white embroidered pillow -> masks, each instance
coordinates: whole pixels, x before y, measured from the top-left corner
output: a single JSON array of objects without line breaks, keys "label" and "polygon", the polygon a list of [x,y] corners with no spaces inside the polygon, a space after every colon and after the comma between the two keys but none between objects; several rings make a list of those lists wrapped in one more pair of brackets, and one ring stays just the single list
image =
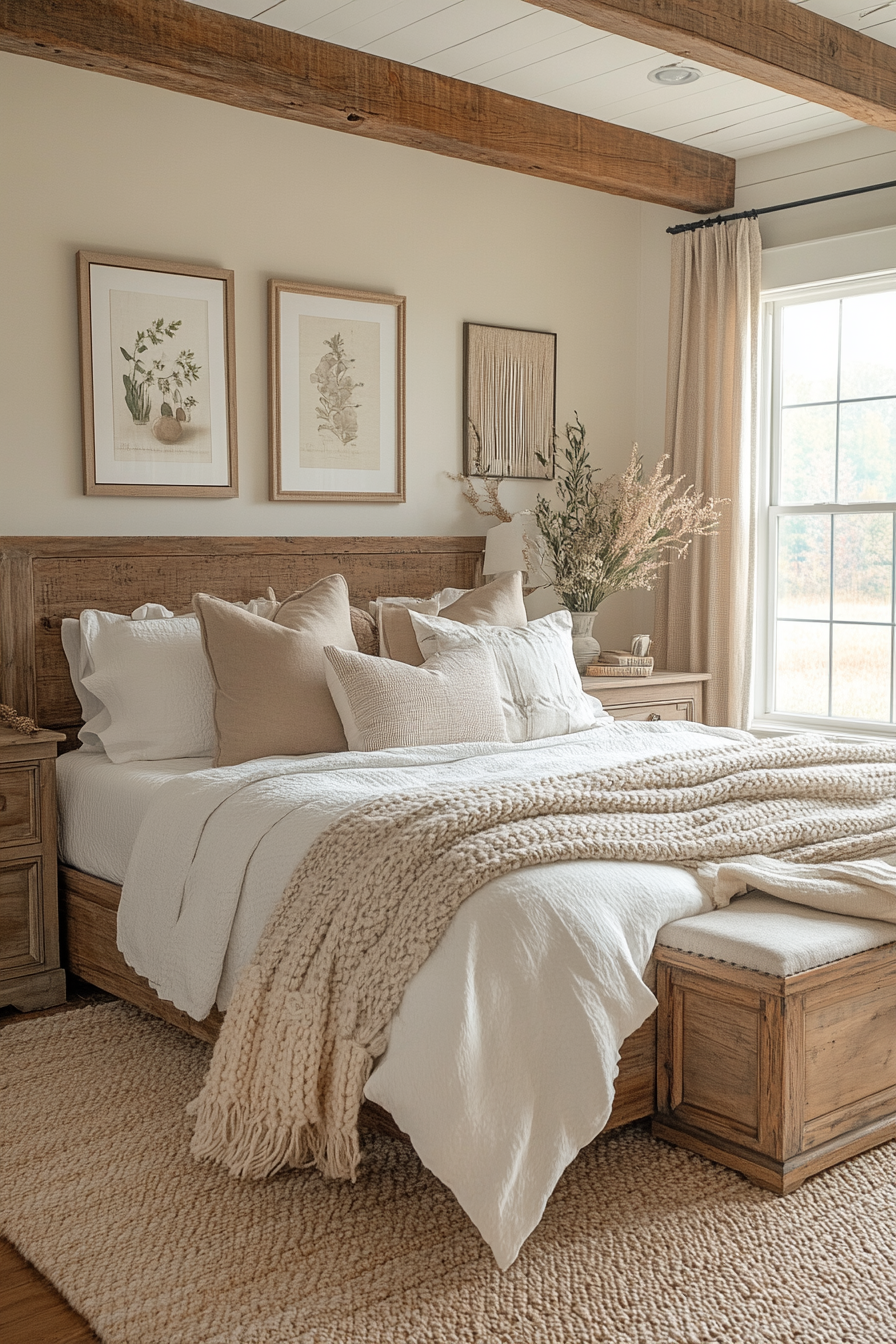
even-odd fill
[{"label": "white embroidered pillow", "polygon": [[487,648],[493,656],[509,740],[517,742],[567,734],[593,727],[598,718],[611,721],[596,699],[584,694],[572,651],[570,614],[564,610],[531,622],[523,629],[494,626],[467,626],[446,619],[409,613],[419,647],[425,657],[472,648]]},{"label": "white embroidered pillow", "polygon": [[327,683],[351,750],[370,751],[391,748],[508,740],[493,657],[486,648],[473,648],[436,655],[419,667],[327,646],[324,650]]}]

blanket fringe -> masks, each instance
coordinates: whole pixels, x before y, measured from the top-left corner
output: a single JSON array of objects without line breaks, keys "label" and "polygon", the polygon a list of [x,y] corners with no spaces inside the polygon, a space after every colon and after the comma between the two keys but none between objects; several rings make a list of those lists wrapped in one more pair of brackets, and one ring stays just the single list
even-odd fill
[{"label": "blanket fringe", "polygon": [[309,1166],[314,1160],[310,1126],[270,1125],[267,1120],[252,1115],[251,1110],[238,1102],[214,1100],[199,1096],[188,1107],[188,1113],[197,1115],[196,1126],[191,1143],[191,1153],[196,1159],[218,1161],[233,1175],[245,1179],[263,1179],[286,1167]]},{"label": "blanket fringe", "polygon": [[[191,1145],[194,1158],[217,1161],[239,1178],[262,1179],[286,1167],[316,1166],[326,1177],[355,1180],[360,1162],[360,1146],[357,1121],[372,1060],[367,1050],[344,1038],[334,1048],[332,1062],[333,1096],[337,1101],[335,1115],[312,1122],[296,1120],[290,1123],[257,1113],[252,1107],[225,1094],[219,1080],[208,1080],[201,1094],[187,1106],[187,1112],[197,1118]],[[309,1098],[292,1097],[296,1108]]]},{"label": "blanket fringe", "polygon": [[357,1123],[349,1128],[343,1129],[336,1133],[322,1132],[316,1129],[309,1137],[314,1165],[326,1176],[336,1179],[349,1179],[355,1182],[360,1161],[360,1146]]}]

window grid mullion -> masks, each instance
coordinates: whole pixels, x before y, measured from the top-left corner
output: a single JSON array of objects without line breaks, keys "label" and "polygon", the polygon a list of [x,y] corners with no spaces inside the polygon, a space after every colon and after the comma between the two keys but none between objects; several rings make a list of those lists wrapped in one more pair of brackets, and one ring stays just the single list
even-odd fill
[{"label": "window grid mullion", "polygon": [[[834,503],[840,503],[840,485],[839,474],[841,407],[840,403],[842,363],[843,303],[841,298],[838,303],[836,390],[834,483]],[[831,513],[830,526],[829,600],[830,622],[828,648],[828,716],[833,717],[834,616],[835,550],[835,516]]]},{"label": "window grid mullion", "polygon": [[797,403],[782,403],[783,409],[803,409],[824,406],[833,406],[839,403],[845,405],[862,404],[867,402],[888,401],[896,401],[896,393],[889,394],[873,395],[864,397],[848,398],[828,398],[813,402]]},{"label": "window grid mullion", "polygon": [[834,514],[830,518],[829,539],[829,605],[828,628],[828,717],[832,716],[833,680],[833,635],[834,625],[833,618],[834,584]]}]

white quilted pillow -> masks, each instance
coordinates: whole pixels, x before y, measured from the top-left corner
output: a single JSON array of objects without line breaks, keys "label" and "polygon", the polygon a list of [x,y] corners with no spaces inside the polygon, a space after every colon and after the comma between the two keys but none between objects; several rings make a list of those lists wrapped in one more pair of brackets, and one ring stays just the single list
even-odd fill
[{"label": "white quilted pillow", "polygon": [[569,734],[593,727],[598,720],[612,721],[595,698],[584,694],[573,656],[571,640],[572,621],[567,611],[556,612],[518,628],[499,626],[467,626],[441,617],[423,616],[411,610],[410,617],[422,655],[427,659],[435,654],[475,647],[487,647],[494,659],[509,740],[517,742]]},{"label": "white quilted pillow", "polygon": [[87,745],[99,741],[112,763],[176,758],[213,756],[216,742],[213,718],[213,685],[203,649],[198,621],[194,615],[131,619],[112,613],[90,610],[81,613],[80,681],[100,709],[85,724],[80,735]]}]

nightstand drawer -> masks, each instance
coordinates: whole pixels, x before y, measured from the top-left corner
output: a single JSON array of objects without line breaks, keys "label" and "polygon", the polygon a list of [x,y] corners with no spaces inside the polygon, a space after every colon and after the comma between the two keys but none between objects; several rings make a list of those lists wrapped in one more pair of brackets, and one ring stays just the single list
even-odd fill
[{"label": "nightstand drawer", "polygon": [[600,699],[607,712],[617,719],[642,722],[671,721],[701,722],[703,717],[703,685],[710,677],[704,673],[680,673],[654,669],[652,676],[643,678],[623,675],[584,677],[582,683],[585,692]]},{"label": "nightstand drawer", "polygon": [[65,1001],[65,975],[60,966],[57,884],[55,762],[57,747],[64,735],[44,728],[25,734],[0,725],[0,1008],[11,1005],[22,1011],[39,1010]]},{"label": "nightstand drawer", "polygon": [[0,847],[30,843],[39,843],[41,837],[40,812],[39,765],[16,765],[0,767]]},{"label": "nightstand drawer", "polygon": [[43,960],[43,922],[41,904],[41,862],[38,857],[0,864],[0,968],[7,971],[41,964]]},{"label": "nightstand drawer", "polygon": [[614,705],[606,707],[614,718],[622,720],[645,721],[657,721],[674,720],[693,721],[697,718],[694,699],[681,699],[675,701],[625,705]]}]

